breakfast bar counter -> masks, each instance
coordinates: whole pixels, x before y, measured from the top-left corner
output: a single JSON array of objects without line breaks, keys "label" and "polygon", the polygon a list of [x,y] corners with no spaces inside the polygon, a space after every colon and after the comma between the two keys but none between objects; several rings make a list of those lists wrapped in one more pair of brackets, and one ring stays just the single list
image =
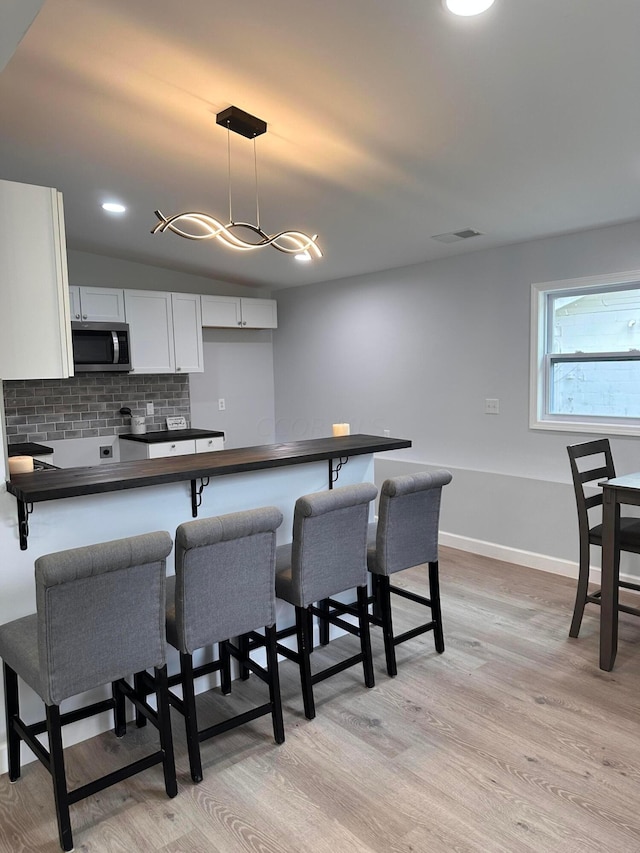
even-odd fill
[{"label": "breakfast bar counter", "polygon": [[363,434],[348,435],[232,449],[212,452],[117,463],[105,463],[89,467],[39,471],[14,475],[6,484],[7,491],[17,499],[20,548],[26,550],[29,530],[29,518],[34,503],[186,481],[190,481],[192,517],[196,517],[203,490],[213,477],[324,461],[328,462],[327,488],[332,488],[338,478],[340,470],[350,457],[407,448],[411,447],[411,441]]}]

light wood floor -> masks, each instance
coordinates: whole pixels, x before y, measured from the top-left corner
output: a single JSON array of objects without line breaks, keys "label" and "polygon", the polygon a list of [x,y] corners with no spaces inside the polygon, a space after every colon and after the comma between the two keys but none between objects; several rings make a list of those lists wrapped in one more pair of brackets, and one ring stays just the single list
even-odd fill
[{"label": "light wood floor", "polygon": [[[180,790],[174,801],[165,798],[158,767],[72,807],[76,851],[163,851],[167,853],[344,853],[447,853],[454,851],[565,853],[592,851],[640,852],[640,620],[621,614],[620,651],[612,674],[598,670],[598,612],[589,605],[579,640],[567,639],[575,584],[562,578],[443,548],[440,561],[447,651],[437,656],[430,633],[398,648],[399,675],[391,680],[385,674],[380,636],[374,632],[377,687],[367,691],[357,669],[316,686],[318,717],[308,722],[302,713],[296,670],[289,661],[281,665],[287,742],[276,747],[267,717],[203,745],[204,782],[195,787],[189,780],[180,717],[173,716]],[[0,776],[0,853],[59,850],[49,778],[39,763],[31,763],[15,786]],[[105,734],[67,750],[70,779],[75,785],[106,769],[122,754],[141,751],[153,731],[131,729],[123,742]],[[210,693],[201,698],[202,718],[214,720],[219,702],[241,703],[261,692],[255,678],[244,684],[235,683],[232,700]],[[313,655],[326,661],[354,641],[344,637]],[[423,572],[414,569],[400,576],[405,585],[419,589]],[[408,624],[413,604],[397,610],[397,625]]]}]

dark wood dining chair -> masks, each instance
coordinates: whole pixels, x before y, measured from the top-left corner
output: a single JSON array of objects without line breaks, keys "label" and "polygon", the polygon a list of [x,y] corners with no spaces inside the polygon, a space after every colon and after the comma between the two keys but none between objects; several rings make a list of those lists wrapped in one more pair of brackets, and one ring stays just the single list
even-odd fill
[{"label": "dark wood dining chair", "polygon": [[[590,524],[589,511],[596,507],[601,507],[603,502],[602,492],[587,496],[585,492],[585,485],[614,478],[616,474],[609,439],[599,439],[567,447],[570,463],[577,506],[579,530],[579,571],[575,605],[569,634],[571,638],[578,636],[586,603],[601,604],[601,592],[599,588],[589,593],[590,545],[602,547],[602,523]],[[615,559],[619,561],[619,550],[640,554],[640,519],[632,517],[621,517],[619,529],[619,549]],[[617,609],[640,617],[640,609],[620,603]],[[640,591],[640,585],[630,582],[620,580],[618,586],[622,588]]]}]

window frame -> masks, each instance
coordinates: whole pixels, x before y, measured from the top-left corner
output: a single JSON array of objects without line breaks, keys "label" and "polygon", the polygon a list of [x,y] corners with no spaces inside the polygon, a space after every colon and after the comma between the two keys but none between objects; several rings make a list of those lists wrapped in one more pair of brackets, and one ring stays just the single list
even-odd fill
[{"label": "window frame", "polygon": [[530,379],[530,410],[529,425],[532,429],[615,435],[640,435],[640,418],[549,414],[551,369],[554,362],[571,361],[632,361],[640,359],[640,352],[626,353],[552,353],[547,351],[551,320],[548,310],[550,294],[579,290],[584,294],[601,292],[616,289],[640,289],[640,269],[624,272],[531,284]]}]

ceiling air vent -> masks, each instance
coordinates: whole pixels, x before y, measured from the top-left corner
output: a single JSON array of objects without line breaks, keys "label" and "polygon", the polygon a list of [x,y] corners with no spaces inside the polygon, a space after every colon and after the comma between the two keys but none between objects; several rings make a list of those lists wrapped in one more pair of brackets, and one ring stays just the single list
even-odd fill
[{"label": "ceiling air vent", "polygon": [[445,243],[450,243],[457,242],[461,240],[465,240],[473,237],[482,236],[483,233],[470,228],[466,228],[455,232],[450,232],[432,236],[432,239]]}]

